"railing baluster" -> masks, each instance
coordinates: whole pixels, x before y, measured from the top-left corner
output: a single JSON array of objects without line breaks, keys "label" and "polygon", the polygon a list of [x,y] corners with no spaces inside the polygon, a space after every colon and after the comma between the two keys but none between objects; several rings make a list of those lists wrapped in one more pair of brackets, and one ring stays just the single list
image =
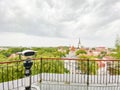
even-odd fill
[{"label": "railing baluster", "polygon": [[117,86],[119,86],[119,82],[120,70],[120,61],[118,61],[118,69],[117,80]]},{"label": "railing baluster", "polygon": [[38,78],[39,70],[39,66],[38,68],[39,64],[38,62],[36,63],[37,67],[37,75],[36,73],[37,77],[37,81],[36,79],[37,83],[38,81],[39,76]]},{"label": "railing baluster", "polygon": [[9,90],[9,77],[8,66],[8,62],[7,65],[7,82],[8,80],[7,84],[8,90]]},{"label": "railing baluster", "polygon": [[[23,81],[24,78],[22,77],[21,81],[22,85],[23,86],[24,86]],[[24,67],[22,67],[22,74],[23,76]]]},{"label": "railing baluster", "polygon": [[[95,70],[97,67],[96,66],[96,62],[94,60],[94,81],[93,84],[95,84],[95,77],[97,74],[96,70]],[[96,68],[95,68],[95,67],[96,67]]]},{"label": "railing baluster", "polygon": [[12,85],[14,89],[14,80],[13,82],[14,78],[14,70],[12,65]]},{"label": "railing baluster", "polygon": [[42,81],[42,58],[40,58],[40,84]]},{"label": "railing baluster", "polygon": [[87,59],[87,86],[89,86],[89,59]]},{"label": "railing baluster", "polygon": [[[98,70],[97,72],[97,76],[96,74],[97,80],[96,78],[97,81],[95,83],[97,82],[98,84],[98,79],[99,75],[98,74]],[[97,64],[97,68],[99,68],[98,63]]]},{"label": "railing baluster", "polygon": [[18,71],[18,65],[19,65],[17,61],[17,71],[16,69],[17,77],[17,87],[19,90],[18,86],[19,88],[18,77],[18,73],[19,69]]},{"label": "railing baluster", "polygon": [[104,84],[108,85],[107,84],[108,78],[107,80],[108,76],[108,69],[107,71],[108,68],[107,61],[105,61],[106,63],[106,75],[105,73],[106,77],[106,83]]},{"label": "railing baluster", "polygon": [[[33,75],[35,75],[35,70],[36,72],[35,67],[35,62],[34,60],[33,67],[33,73],[34,71]],[[35,81],[35,77],[33,77],[33,84]]]},{"label": "railing baluster", "polygon": [[3,90],[5,89],[4,86],[4,72],[3,74],[4,70],[4,67],[2,67],[2,82]]}]

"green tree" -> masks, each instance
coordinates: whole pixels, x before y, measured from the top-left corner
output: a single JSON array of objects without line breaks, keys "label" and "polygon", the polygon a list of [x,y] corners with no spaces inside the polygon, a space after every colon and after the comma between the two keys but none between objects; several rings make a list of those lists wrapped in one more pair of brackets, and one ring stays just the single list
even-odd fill
[{"label": "green tree", "polygon": [[119,35],[117,35],[115,43],[115,47],[114,52],[116,52],[109,55],[113,57],[116,59],[120,59],[120,39]]},{"label": "green tree", "polygon": [[88,53],[84,50],[78,50],[77,52],[76,50],[76,55],[82,54],[86,54]]},{"label": "green tree", "polygon": [[[36,60],[38,61],[32,61],[34,62],[32,68],[32,75],[35,75],[41,73],[66,73],[70,72],[66,69],[65,69],[64,65],[64,61],[60,60],[42,60],[42,64],[40,60]],[[3,82],[4,79],[4,82],[7,81],[19,79],[24,77],[24,71],[23,62],[19,63],[21,62],[17,62],[17,63],[10,64],[10,66],[6,66],[6,63],[5,65],[1,65],[0,70],[0,82]],[[59,52],[57,48],[55,47],[47,47],[35,48],[36,47],[32,48],[33,50],[37,51],[36,58],[46,57],[44,58],[56,57],[61,58],[59,57],[64,57],[66,53],[64,52]],[[3,61],[1,62],[8,61],[19,60],[19,56],[13,57],[15,58],[7,58],[12,54],[18,52],[20,52],[27,49],[28,48],[23,48],[19,47],[21,48],[17,47],[19,48],[9,48],[8,50],[4,50],[0,51],[0,62]],[[6,67],[4,68],[2,70],[2,67]]]},{"label": "green tree", "polygon": [[87,74],[89,73],[91,75],[96,75],[97,73],[98,68],[99,68],[97,63],[94,58],[96,57],[92,56],[86,56],[82,55],[78,58],[82,59],[78,61],[78,65],[80,65],[78,67],[81,71],[82,73]]},{"label": "green tree", "polygon": [[120,52],[120,38],[118,34],[115,42],[115,46],[117,51]]}]

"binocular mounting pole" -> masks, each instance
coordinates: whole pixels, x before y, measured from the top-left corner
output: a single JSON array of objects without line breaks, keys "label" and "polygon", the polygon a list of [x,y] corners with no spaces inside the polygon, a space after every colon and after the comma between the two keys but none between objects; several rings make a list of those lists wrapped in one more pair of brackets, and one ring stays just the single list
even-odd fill
[{"label": "binocular mounting pole", "polygon": [[33,64],[32,60],[29,58],[27,58],[23,64],[25,69],[25,74],[24,72],[25,78],[25,90],[31,90],[31,68]]}]

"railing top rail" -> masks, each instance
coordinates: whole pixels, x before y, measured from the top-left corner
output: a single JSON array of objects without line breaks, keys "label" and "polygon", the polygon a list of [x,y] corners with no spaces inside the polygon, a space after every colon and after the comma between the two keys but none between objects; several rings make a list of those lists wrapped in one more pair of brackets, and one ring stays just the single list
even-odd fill
[{"label": "railing top rail", "polygon": [[[120,59],[113,59],[109,60],[97,59],[98,60],[94,59],[90,59],[76,58],[35,58],[31,60],[74,60],[87,61],[87,60],[92,61],[107,61],[105,62],[110,61],[112,62],[113,61],[120,61]],[[14,60],[14,61],[0,62],[0,64],[10,64],[18,62],[22,62],[26,60]]]},{"label": "railing top rail", "polygon": [[12,61],[0,62],[0,64],[9,64],[18,62],[22,62],[26,60],[15,60],[13,61]]}]

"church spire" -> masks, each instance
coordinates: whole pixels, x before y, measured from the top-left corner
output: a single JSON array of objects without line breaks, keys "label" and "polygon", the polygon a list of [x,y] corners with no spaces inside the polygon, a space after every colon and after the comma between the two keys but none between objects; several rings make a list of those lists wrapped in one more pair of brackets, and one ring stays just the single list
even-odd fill
[{"label": "church spire", "polygon": [[79,37],[78,48],[79,49],[82,47],[81,44],[80,38]]}]

